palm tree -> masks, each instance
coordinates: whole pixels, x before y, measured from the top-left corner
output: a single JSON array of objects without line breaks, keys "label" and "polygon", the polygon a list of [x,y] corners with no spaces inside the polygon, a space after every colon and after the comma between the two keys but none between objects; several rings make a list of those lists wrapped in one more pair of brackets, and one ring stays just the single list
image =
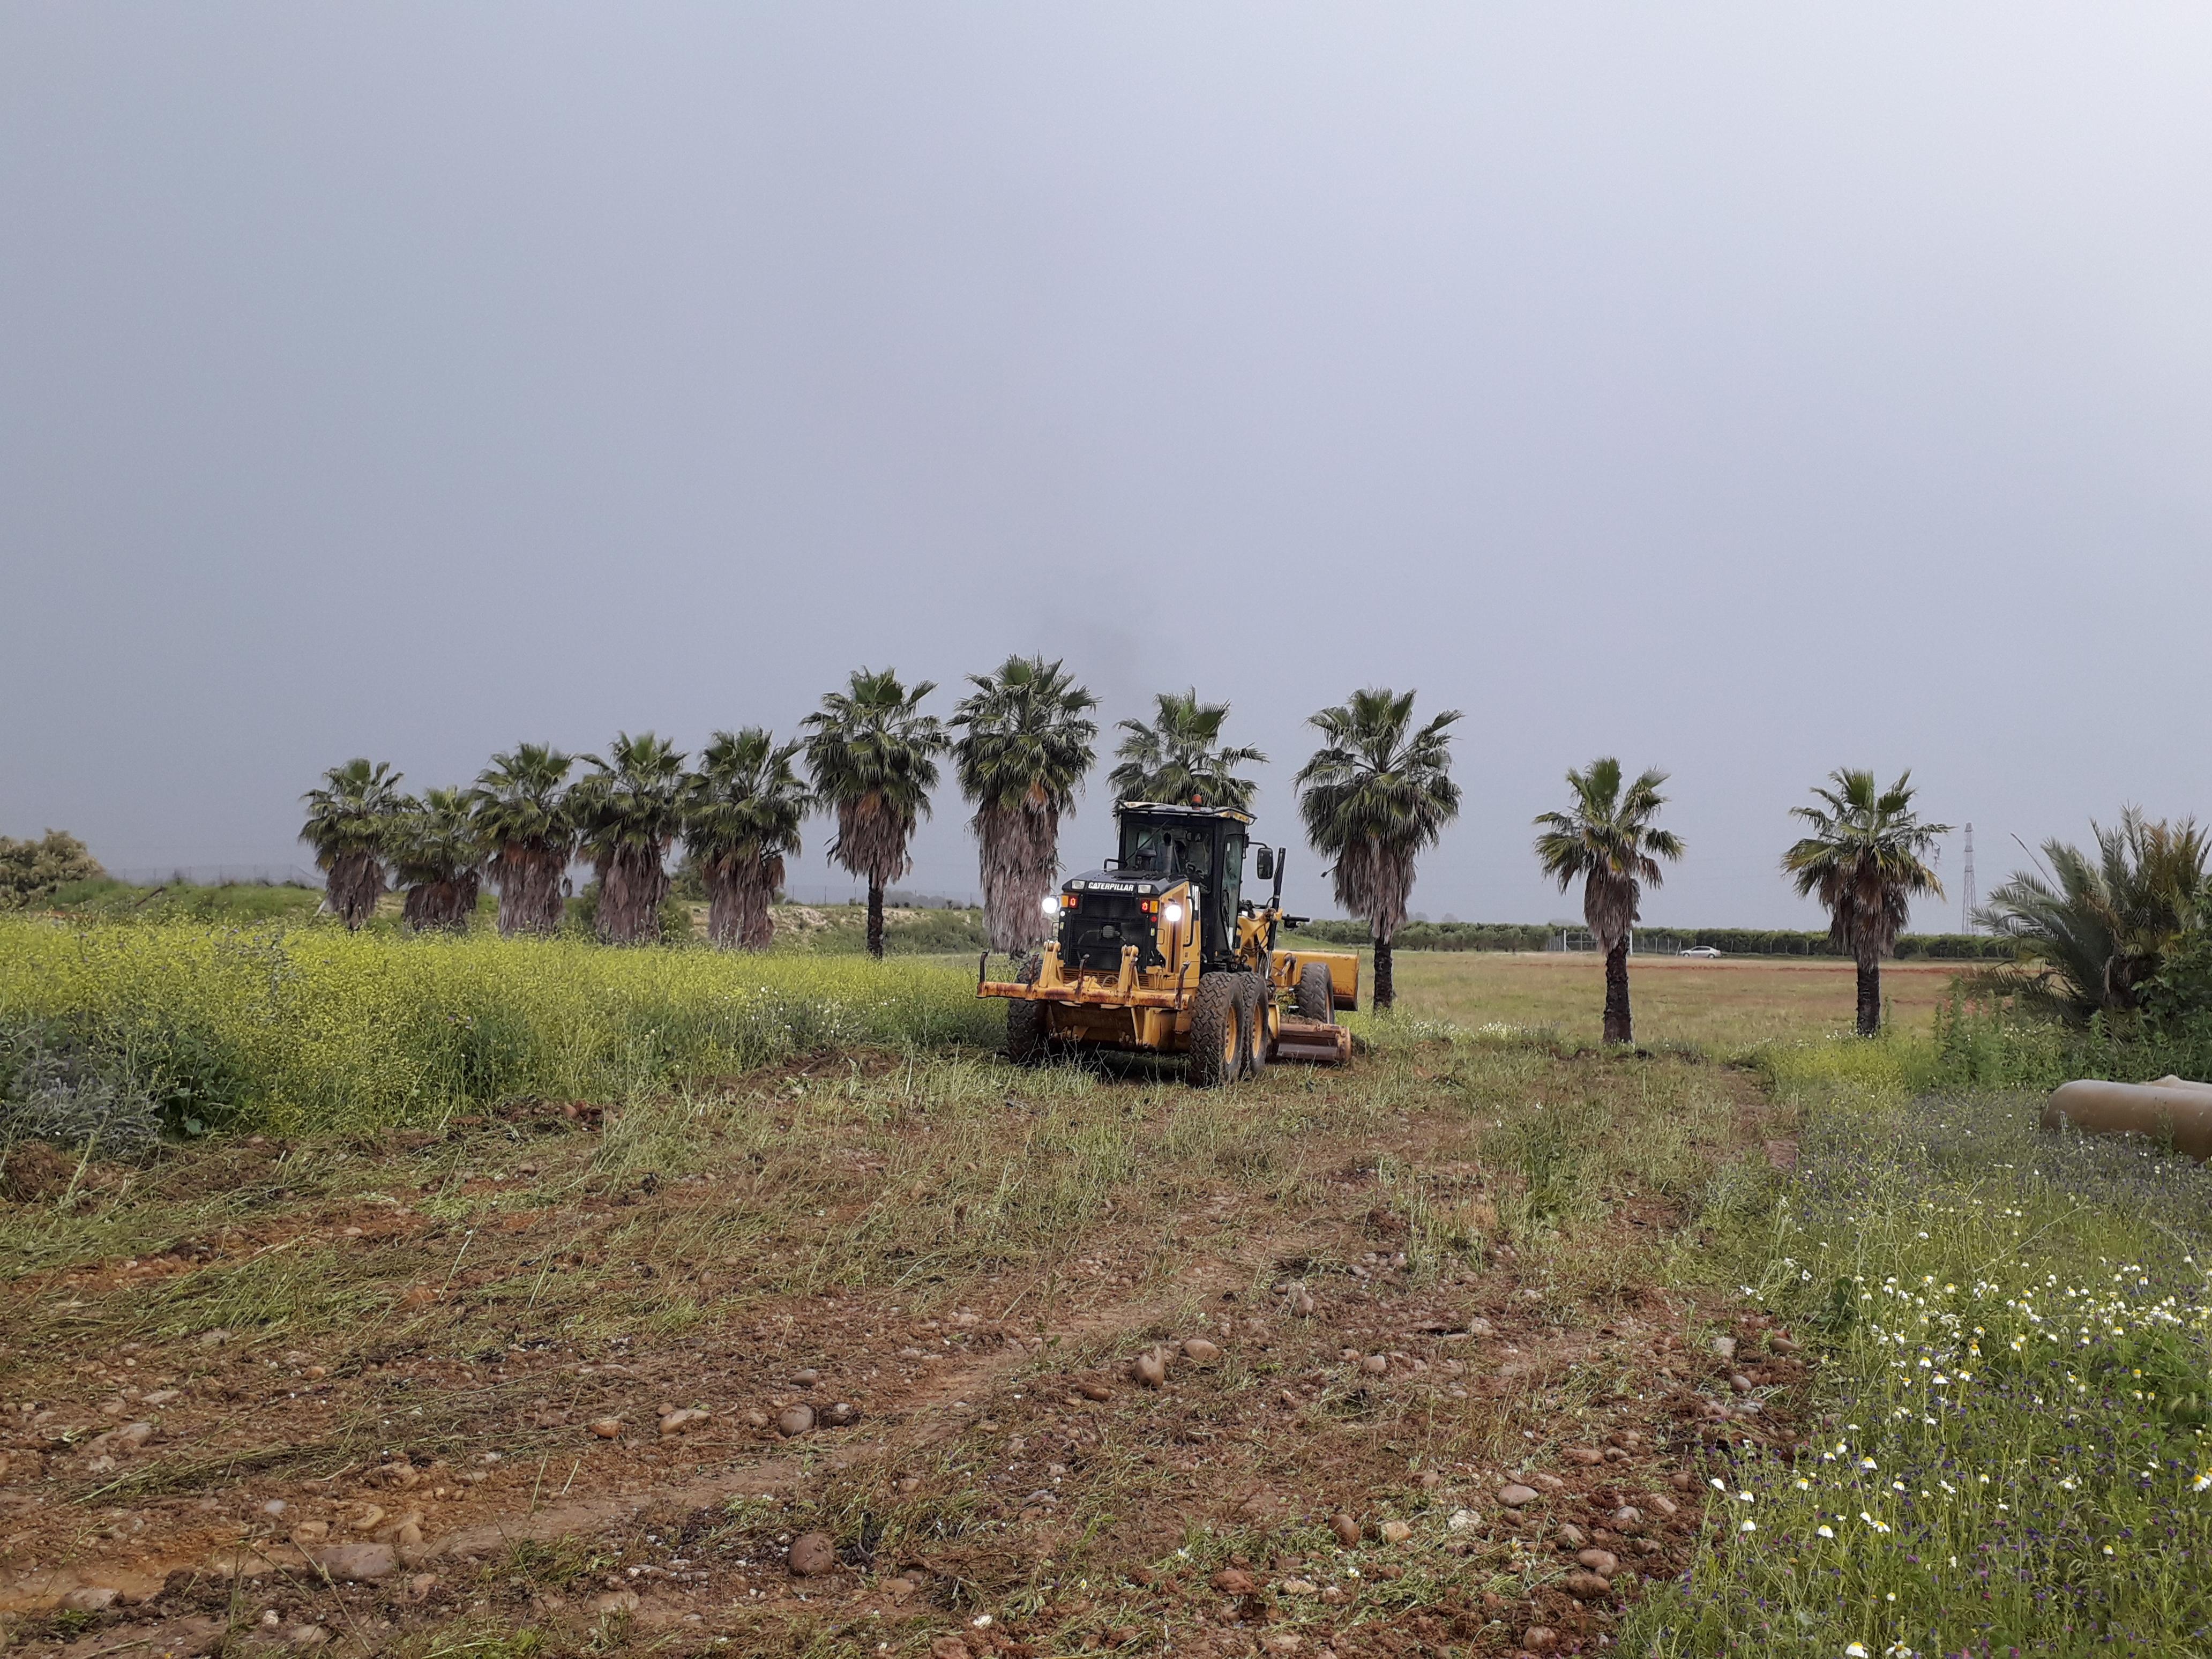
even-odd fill
[{"label": "palm tree", "polygon": [[563,916],[562,884],[575,848],[575,832],[568,808],[567,781],[575,760],[550,745],[520,744],[510,753],[495,754],[470,795],[480,839],[493,850],[486,869],[500,891],[499,930],[502,935],[558,933]]},{"label": "palm tree", "polygon": [[592,859],[599,889],[595,927],[601,940],[618,944],[650,943],[659,937],[658,910],[670,887],[664,858],[682,827],[684,787],[684,754],[648,732],[636,736],[619,733],[606,761],[590,755],[580,757],[594,770],[580,781],[570,795],[582,850]]},{"label": "palm tree", "polygon": [[1369,921],[1376,952],[1372,1006],[1378,1011],[1393,1006],[1392,939],[1404,921],[1415,873],[1415,859],[1457,815],[1461,790],[1449,776],[1449,728],[1462,715],[1446,710],[1417,730],[1411,726],[1414,694],[1370,689],[1356,691],[1346,704],[1322,709],[1309,720],[1325,741],[1297,775],[1301,811],[1312,847],[1332,861],[1335,898],[1346,910]]},{"label": "palm tree", "polygon": [[371,917],[385,886],[385,866],[393,822],[404,799],[398,788],[403,776],[386,763],[357,757],[324,774],[325,782],[302,797],[310,811],[300,837],[313,846],[316,863],[326,874],[326,906],[350,930],[357,930]]},{"label": "palm tree", "polygon": [[1060,662],[1011,655],[994,673],[968,677],[975,690],[958,704],[950,724],[966,729],[953,748],[962,792],[976,809],[970,826],[977,837],[988,942],[994,951],[1024,952],[1042,941],[1051,931],[1042,908],[1058,872],[1057,836],[1060,815],[1072,810],[1076,790],[1094,762],[1097,724],[1088,716],[1097,699],[1064,672]]},{"label": "palm tree", "polygon": [[1267,757],[1255,747],[1218,747],[1230,705],[1200,703],[1194,687],[1184,693],[1156,693],[1156,715],[1151,725],[1127,719],[1118,723],[1123,737],[1115,751],[1120,763],[1109,775],[1117,799],[1212,805],[1249,812],[1257,784],[1252,780],[1234,775],[1230,769],[1247,763],[1266,763]]},{"label": "palm tree", "polygon": [[1790,809],[1812,829],[1787,851],[1782,863],[1801,896],[1816,896],[1831,914],[1831,941],[1852,954],[1857,965],[1856,1031],[1861,1037],[1877,1035],[1881,1024],[1880,963],[1906,922],[1911,898],[1925,893],[1942,896],[1941,883],[1923,857],[1950,826],[1921,823],[1914,811],[1908,769],[1886,791],[1880,791],[1870,770],[1839,769],[1830,775],[1834,788],[1815,786],[1812,793],[1825,805]]},{"label": "palm tree", "polygon": [[2194,820],[2148,821],[2137,808],[2127,807],[2115,829],[2093,825],[2094,854],[2053,838],[2041,849],[2050,873],[2017,872],[1992,892],[1976,920],[2018,940],[2022,957],[2041,970],[2024,988],[2029,999],[2078,1024],[2100,1012],[2124,1014],[2139,1007],[2143,986],[2158,973],[2165,953],[2180,934],[2207,915],[2206,872],[2212,845]]},{"label": "palm tree", "polygon": [[851,673],[848,691],[825,694],[819,711],[807,718],[806,761],[818,801],[836,812],[838,833],[830,850],[832,859],[868,884],[867,943],[870,954],[880,960],[883,953],[883,900],[884,888],[912,868],[908,843],[918,821],[929,811],[928,793],[939,781],[935,758],[948,744],[941,721],[919,712],[919,704],[935,687],[926,680],[908,690],[891,669],[873,672],[862,668]]},{"label": "palm tree", "polygon": [[800,827],[813,802],[792,764],[803,745],[797,742],[778,746],[767,729],[750,726],[736,733],[717,731],[702,753],[700,769],[686,781],[683,830],[690,858],[703,879],[710,902],[708,933],[716,946],[762,950],[772,942],[775,930],[770,905],[783,880],[785,856],[800,850]]},{"label": "palm tree", "polygon": [[406,800],[394,821],[392,853],[395,881],[406,889],[404,913],[408,926],[416,930],[465,931],[476,908],[485,850],[466,793],[458,788],[431,788],[418,800]]},{"label": "palm tree", "polygon": [[1677,836],[1650,825],[1665,800],[1657,792],[1668,775],[1656,769],[1645,770],[1623,793],[1621,768],[1616,757],[1600,757],[1584,773],[1570,769],[1565,777],[1576,798],[1571,811],[1542,813],[1533,822],[1541,830],[1534,848],[1545,873],[1555,878],[1564,893],[1577,878],[1584,881],[1583,915],[1606,963],[1605,1042],[1633,1042],[1626,960],[1630,930],[1639,918],[1642,884],[1660,886],[1663,877],[1657,859],[1679,860],[1685,848]]}]

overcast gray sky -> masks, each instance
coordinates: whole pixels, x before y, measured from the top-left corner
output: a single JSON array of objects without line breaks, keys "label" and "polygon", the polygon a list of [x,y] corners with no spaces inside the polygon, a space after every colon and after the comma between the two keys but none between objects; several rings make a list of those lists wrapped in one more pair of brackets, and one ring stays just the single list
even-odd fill
[{"label": "overcast gray sky", "polygon": [[[1470,919],[1540,919],[1573,909],[1535,876],[1528,823],[1595,754],[1667,767],[1688,858],[1645,908],[1660,922],[1809,923],[1775,872],[1791,806],[1832,766],[1912,767],[1933,817],[1975,823],[1984,890],[2029,842],[2118,810],[2203,811],[2212,580],[2212,12],[2196,6],[407,5],[19,4],[0,18],[0,834],[70,827],[112,865],[296,860],[297,798],[323,767],[366,752],[425,784],[466,781],[494,747],[796,720],[855,664],[957,683],[1014,650],[1064,655],[1119,719],[1181,685],[1234,702],[1231,736],[1267,750],[1262,825],[1296,844],[1289,783],[1313,709],[1376,682],[1460,709],[1464,815],[1424,868],[1414,905]],[[973,889],[964,814],[948,790],[919,843],[916,887]],[[1103,784],[1069,828],[1071,857],[1106,844]],[[1293,897],[1325,902],[1314,859],[1299,857]],[[817,826],[794,879],[828,882]]]}]

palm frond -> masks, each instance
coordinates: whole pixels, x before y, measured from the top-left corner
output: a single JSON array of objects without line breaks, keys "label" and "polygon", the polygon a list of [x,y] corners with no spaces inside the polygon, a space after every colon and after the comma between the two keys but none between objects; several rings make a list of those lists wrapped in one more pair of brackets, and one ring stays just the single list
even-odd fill
[{"label": "palm frond", "polygon": [[1370,687],[1356,692],[1346,703],[1320,710],[1308,720],[1325,740],[1296,776],[1309,843],[1330,864],[1335,898],[1349,913],[1368,921],[1377,941],[1389,942],[1406,919],[1419,854],[1437,842],[1443,829],[1457,817],[1462,793],[1450,775],[1450,726],[1462,718],[1456,710],[1442,713],[1418,729],[1411,728],[1414,695]]},{"label": "palm frond", "polygon": [[904,687],[893,670],[872,671],[863,668],[850,675],[848,690],[824,695],[820,710],[806,718],[805,757],[817,799],[836,813],[837,834],[830,850],[834,860],[874,887],[887,886],[911,868],[907,843],[918,823],[930,811],[929,793],[939,781],[936,758],[948,745],[942,722],[920,712],[920,704],[935,688],[933,681]]},{"label": "palm frond", "polygon": [[2018,872],[1992,891],[1977,920],[2018,940],[2024,961],[2035,965],[2047,1003],[2071,1020],[2083,1022],[2100,1012],[2122,1014],[2139,1006],[2141,988],[2158,973],[2165,953],[2178,938],[2205,918],[2207,866],[2212,855],[2205,834],[2194,820],[2150,821],[2131,805],[2111,829],[2092,823],[2094,853],[2053,838],[2042,845],[2049,875]]},{"label": "palm frond", "polygon": [[1815,785],[1810,793],[1826,805],[1790,809],[1811,830],[1784,852],[1782,866],[1801,896],[1815,896],[1830,913],[1832,941],[1865,968],[1872,968],[1890,949],[1908,920],[1911,898],[1944,890],[1927,858],[1951,826],[1922,822],[1915,811],[1909,769],[1885,790],[1878,788],[1872,771],[1840,768],[1831,774],[1832,787]]},{"label": "palm frond", "polygon": [[950,724],[963,730],[952,746],[961,788],[975,807],[970,827],[977,838],[987,935],[992,949],[1016,953],[1042,942],[1050,930],[1041,905],[1058,874],[1058,824],[1095,760],[1097,725],[1090,716],[1097,699],[1067,674],[1060,662],[1016,655],[992,673],[969,677],[974,691],[957,705]]},{"label": "palm frond", "polygon": [[1257,781],[1237,774],[1236,768],[1267,762],[1267,755],[1254,746],[1221,746],[1220,738],[1231,705],[1200,702],[1194,686],[1183,693],[1156,693],[1154,719],[1150,724],[1126,719],[1117,725],[1123,737],[1115,752],[1120,762],[1109,775],[1116,799],[1198,804],[1250,811]]},{"label": "palm frond", "polygon": [[1619,759],[1603,756],[1584,770],[1565,774],[1573,804],[1568,811],[1548,811],[1536,816],[1534,849],[1541,868],[1565,892],[1577,879],[1583,884],[1583,915],[1601,951],[1609,954],[1639,918],[1642,888],[1662,884],[1662,860],[1680,860],[1686,849],[1680,837],[1650,823],[1666,802],[1661,790],[1668,775],[1655,768],[1644,770],[1624,791]]}]

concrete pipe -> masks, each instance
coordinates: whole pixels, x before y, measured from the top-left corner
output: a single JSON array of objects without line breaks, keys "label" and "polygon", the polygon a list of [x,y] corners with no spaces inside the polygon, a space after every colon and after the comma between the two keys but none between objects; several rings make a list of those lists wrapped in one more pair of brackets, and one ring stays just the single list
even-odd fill
[{"label": "concrete pipe", "polygon": [[2160,1139],[2170,1137],[2174,1151],[2202,1161],[2212,1158],[2212,1085],[2168,1076],[2151,1084],[2134,1085],[2087,1079],[2064,1084],[2053,1092],[2042,1115],[2041,1127],[2047,1133],[2069,1126],[2086,1133],[2106,1134],[2134,1133]]}]

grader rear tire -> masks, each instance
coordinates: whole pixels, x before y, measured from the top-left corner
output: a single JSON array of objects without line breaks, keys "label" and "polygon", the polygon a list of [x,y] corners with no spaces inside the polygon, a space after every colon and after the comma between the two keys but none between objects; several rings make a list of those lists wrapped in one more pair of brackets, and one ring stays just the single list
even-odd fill
[{"label": "grader rear tire", "polygon": [[[1036,1065],[1048,1057],[1049,1044],[1045,1004],[1037,1001],[1012,1000],[1006,1004],[1006,1054],[1010,1061],[1017,1065]],[[1024,960],[1015,978],[1024,985],[1034,984],[1042,970],[1041,957],[1033,953]]]},{"label": "grader rear tire", "polygon": [[1249,1044],[1249,1025],[1245,1012],[1243,975],[1220,973],[1201,976],[1192,1006],[1188,1079],[1194,1087],[1215,1088],[1236,1082],[1244,1071]]},{"label": "grader rear tire", "polygon": [[1242,1076],[1256,1080],[1268,1064],[1268,1042],[1266,1023],[1269,990],[1267,980],[1255,972],[1239,975],[1245,982],[1239,1000],[1246,1030],[1246,1055]]},{"label": "grader rear tire", "polygon": [[1303,968],[1296,988],[1295,999],[1296,1012],[1300,1018],[1324,1024],[1334,1024],[1335,1012],[1333,994],[1333,975],[1326,963],[1309,963]]}]

